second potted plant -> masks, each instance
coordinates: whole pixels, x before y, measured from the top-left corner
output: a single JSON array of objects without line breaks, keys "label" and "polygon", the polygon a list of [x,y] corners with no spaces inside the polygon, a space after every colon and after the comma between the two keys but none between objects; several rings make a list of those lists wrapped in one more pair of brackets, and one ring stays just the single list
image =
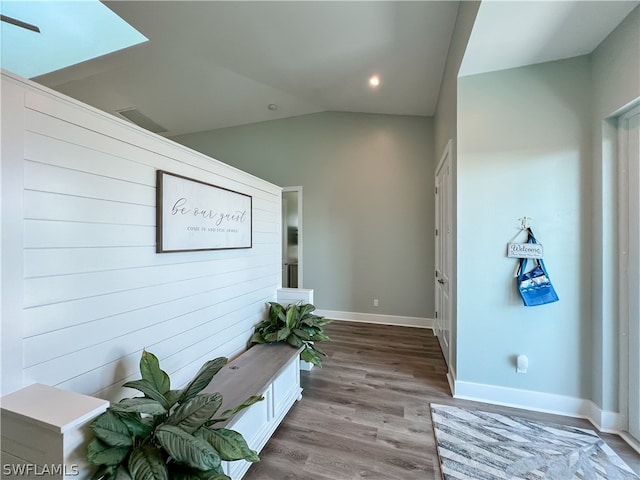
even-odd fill
[{"label": "second potted plant", "polygon": [[314,315],[315,306],[311,304],[293,304],[286,306],[276,302],[269,302],[268,318],[256,325],[255,330],[249,342],[251,344],[285,342],[296,348],[304,347],[300,354],[301,360],[322,367],[322,357],[327,355],[316,343],[331,340],[323,331],[324,327],[333,321],[318,315]]}]

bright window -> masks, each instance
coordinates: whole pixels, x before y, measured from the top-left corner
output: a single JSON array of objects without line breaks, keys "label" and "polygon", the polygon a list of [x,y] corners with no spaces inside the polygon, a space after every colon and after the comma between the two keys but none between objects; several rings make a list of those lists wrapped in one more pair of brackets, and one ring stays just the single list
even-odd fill
[{"label": "bright window", "polygon": [[98,0],[53,1],[55,0],[25,1],[3,0],[0,5],[2,15],[39,27],[40,33],[4,21],[0,23],[1,29],[1,52],[0,56],[2,68],[27,78],[31,78],[64,68],[121,49],[147,41],[144,36],[128,24]]}]

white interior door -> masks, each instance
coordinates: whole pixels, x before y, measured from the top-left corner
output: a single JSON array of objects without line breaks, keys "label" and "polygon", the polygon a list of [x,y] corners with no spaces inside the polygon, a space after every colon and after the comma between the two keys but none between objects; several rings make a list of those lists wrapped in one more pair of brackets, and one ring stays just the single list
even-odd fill
[{"label": "white interior door", "polygon": [[450,365],[451,343],[451,294],[450,290],[452,241],[451,226],[452,221],[451,198],[451,140],[447,145],[436,170],[435,185],[435,297],[436,332],[446,363]]}]

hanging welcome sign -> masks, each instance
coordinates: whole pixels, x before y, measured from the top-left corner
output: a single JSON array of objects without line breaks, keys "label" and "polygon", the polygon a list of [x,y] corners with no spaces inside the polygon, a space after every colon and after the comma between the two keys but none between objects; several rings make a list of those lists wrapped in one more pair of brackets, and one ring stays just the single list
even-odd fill
[{"label": "hanging welcome sign", "polygon": [[248,195],[164,171],[158,169],[157,174],[157,253],[202,250],[252,248],[252,197]]},{"label": "hanging welcome sign", "polygon": [[541,244],[533,243],[507,243],[507,256],[510,258],[524,258],[539,259],[543,257],[543,248]]}]

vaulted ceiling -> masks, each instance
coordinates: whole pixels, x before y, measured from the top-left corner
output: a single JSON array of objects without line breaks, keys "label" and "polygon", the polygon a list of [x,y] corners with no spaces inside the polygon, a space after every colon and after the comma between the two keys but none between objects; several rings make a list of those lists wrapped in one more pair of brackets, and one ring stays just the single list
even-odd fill
[{"label": "vaulted ceiling", "polygon": [[[148,38],[148,42],[36,78],[41,83],[110,113],[135,108],[167,130],[161,134],[169,136],[330,110],[409,115],[433,116],[458,7],[457,1],[283,1],[150,1],[104,1],[112,10]],[[635,1],[607,2],[489,2],[482,3],[461,73],[477,73],[589,53],[639,3]],[[368,78],[376,73],[382,82],[378,88],[369,87]]]}]

